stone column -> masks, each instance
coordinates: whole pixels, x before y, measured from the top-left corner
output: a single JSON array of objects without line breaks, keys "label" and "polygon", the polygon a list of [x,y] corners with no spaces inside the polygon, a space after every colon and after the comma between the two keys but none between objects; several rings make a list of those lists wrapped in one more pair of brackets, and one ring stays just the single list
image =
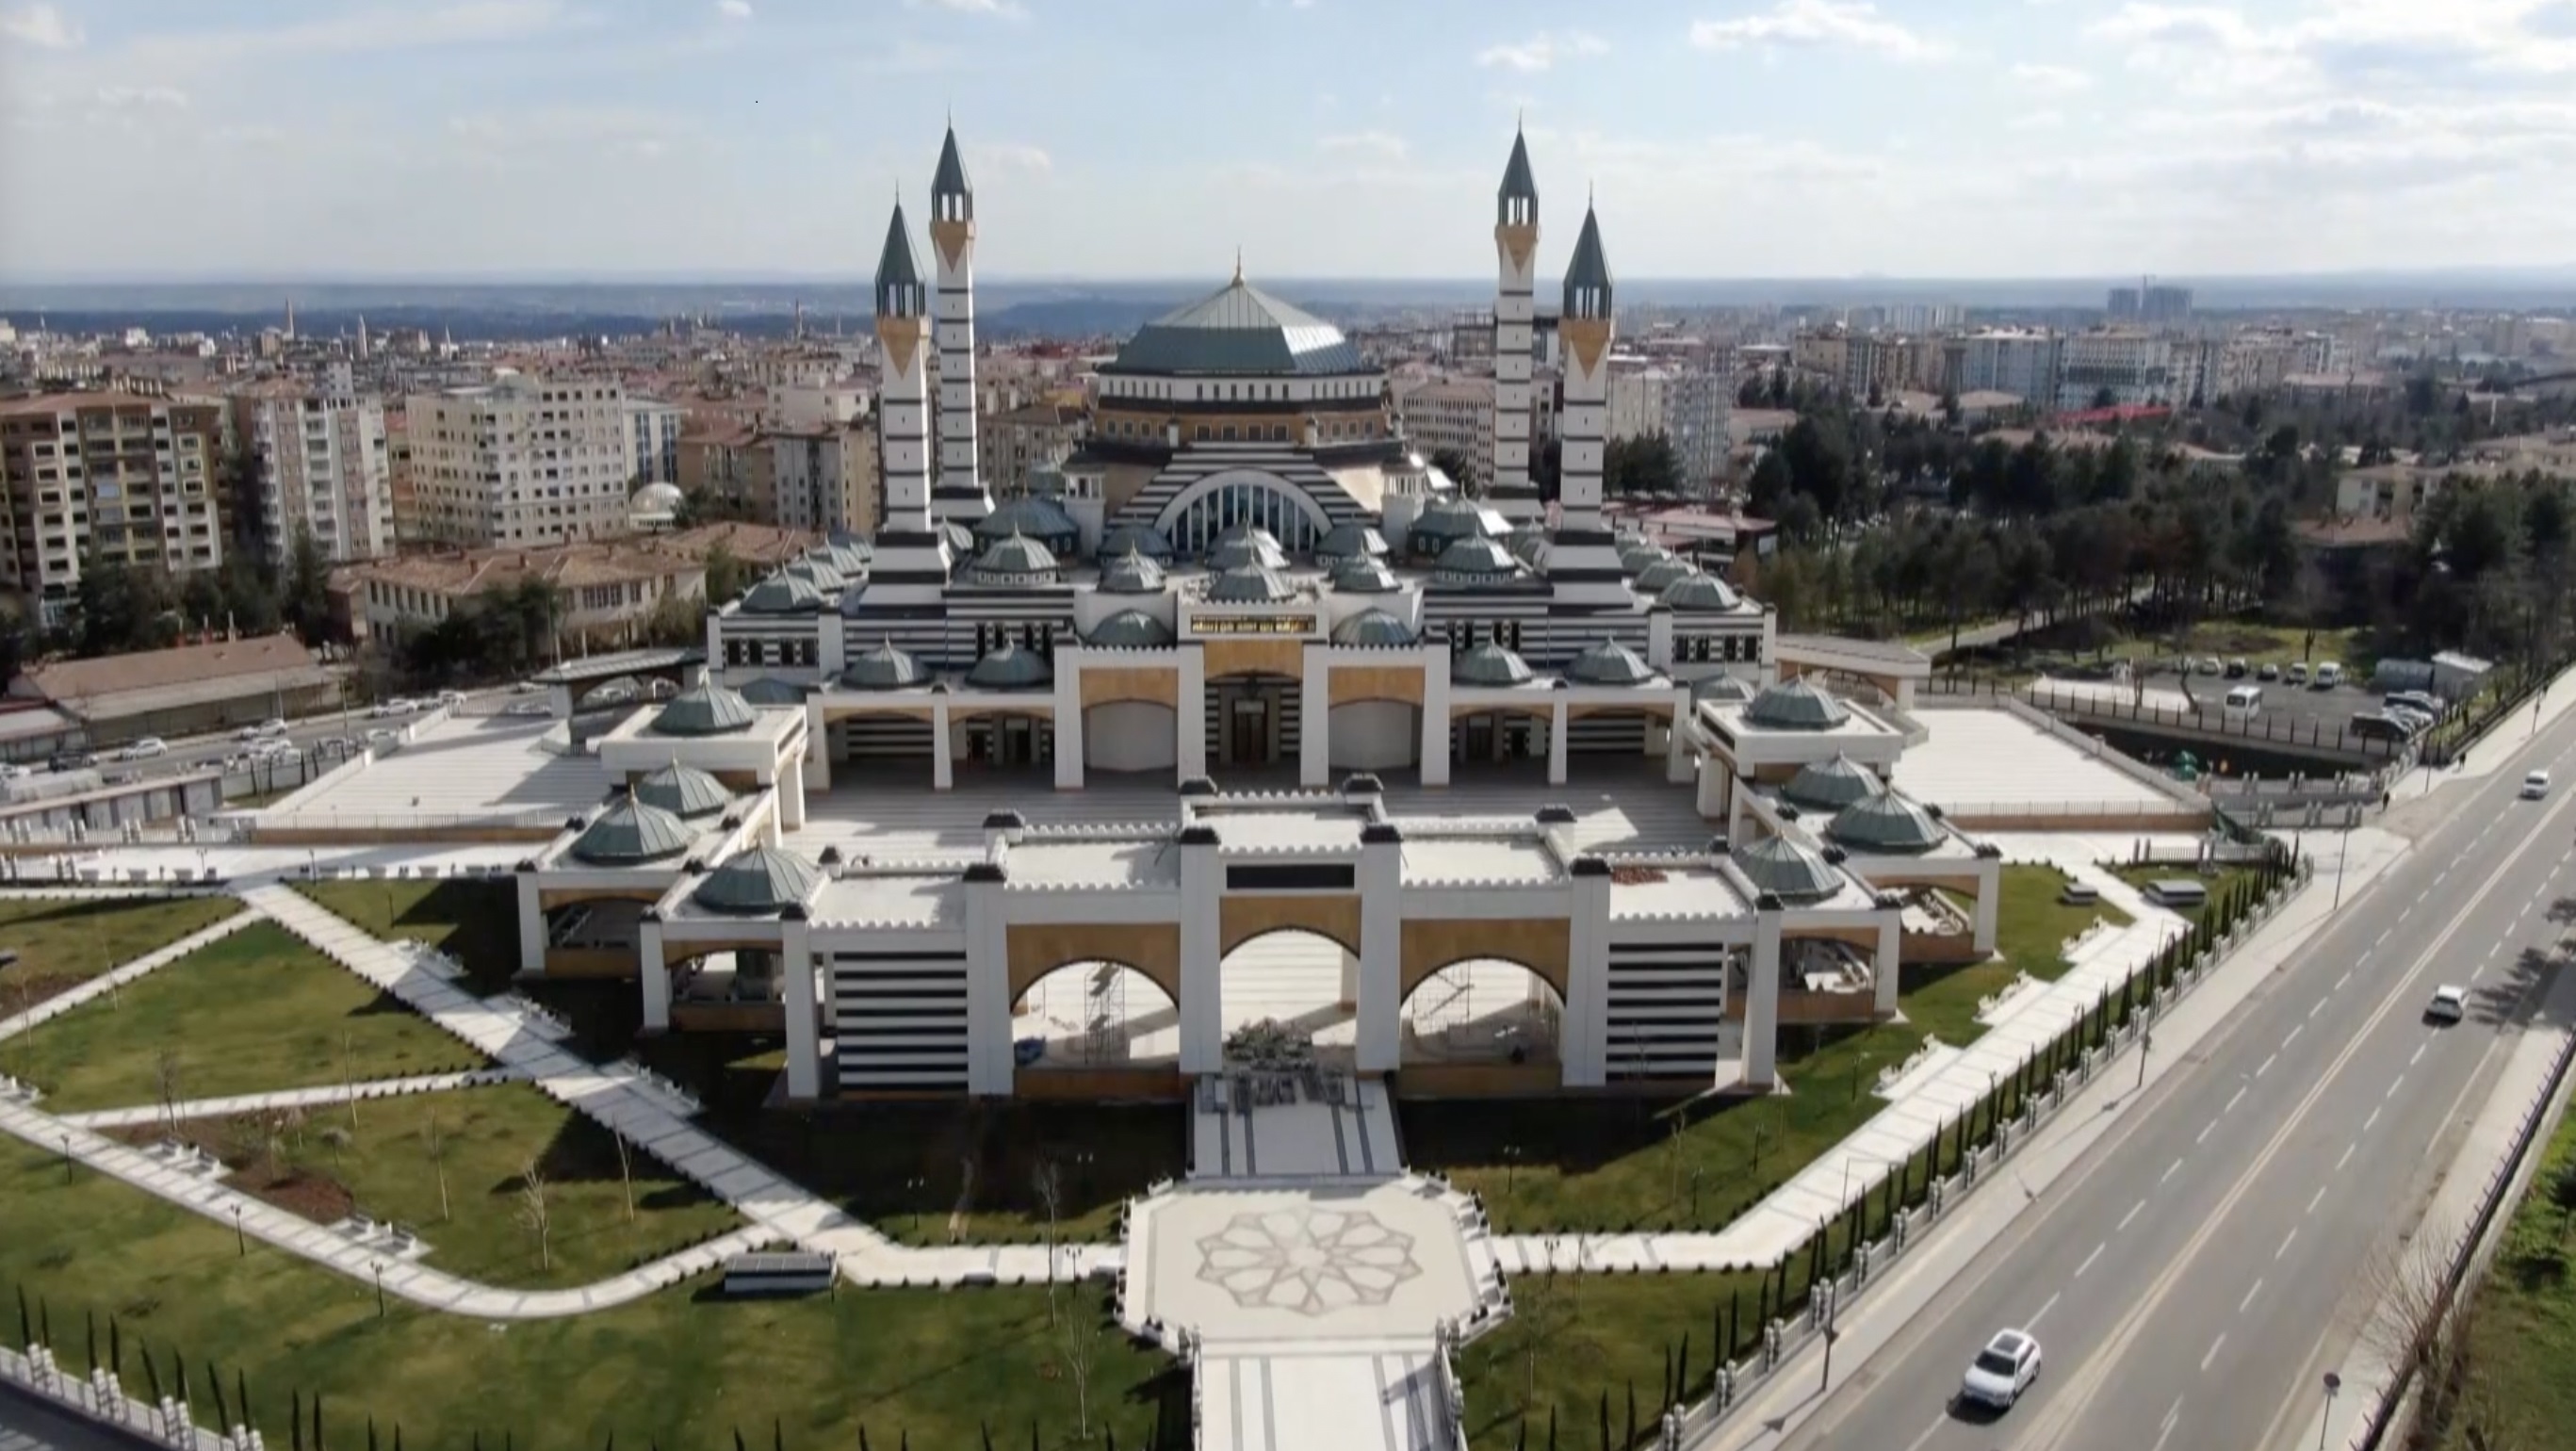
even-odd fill
[{"label": "stone column", "polygon": [[782,943],[778,968],[787,1041],[787,1094],[791,1099],[810,1100],[820,1095],[819,1030],[815,974],[810,945],[810,928],[802,905],[790,905],[782,923]]},{"label": "stone column", "polygon": [[1180,1070],[1191,1074],[1216,1072],[1222,1067],[1224,1024],[1220,968],[1222,955],[1219,910],[1223,882],[1220,839],[1212,826],[1192,825],[1180,832],[1180,886],[1179,909],[1180,991],[1178,1005]]},{"label": "stone column", "polygon": [[1187,645],[1179,650],[1175,709],[1177,740],[1176,783],[1207,775],[1206,703],[1206,682],[1203,649]]},{"label": "stone column", "polygon": [[1552,785],[1564,785],[1568,774],[1567,745],[1568,707],[1562,699],[1551,703],[1548,727],[1549,733],[1547,771],[1547,782]]},{"label": "stone column", "polygon": [[662,927],[657,909],[648,908],[639,928],[640,985],[644,1028],[648,1032],[661,1032],[669,1029],[672,992],[670,975],[665,955]]},{"label": "stone column", "polygon": [[1355,1062],[1359,1072],[1393,1072],[1401,1066],[1402,887],[1402,835],[1394,823],[1373,822],[1363,827],[1358,881],[1361,901],[1360,947],[1355,991],[1346,986],[1356,1002]]},{"label": "stone column", "polygon": [[1610,864],[1598,856],[1577,856],[1569,866],[1568,944],[1567,979],[1559,1049],[1564,1087],[1600,1087],[1607,1082],[1608,921],[1612,880]]},{"label": "stone column", "polygon": [[776,782],[783,825],[786,830],[800,830],[806,821],[804,756],[799,754],[790,757],[776,773]]},{"label": "stone column", "polygon": [[933,761],[933,784],[935,790],[946,791],[953,788],[954,748],[949,704],[943,699],[933,703],[932,711]]},{"label": "stone column", "polygon": [[1674,663],[1673,616],[1670,608],[1659,603],[1648,607],[1649,632],[1646,658],[1649,664],[1660,670],[1670,671]]},{"label": "stone column", "polygon": [[1421,655],[1423,678],[1421,729],[1422,735],[1419,770],[1423,786],[1444,786],[1450,783],[1450,711],[1449,688],[1450,654],[1445,642],[1425,647]]},{"label": "stone column", "polygon": [[1692,707],[1687,686],[1676,689],[1666,734],[1666,780],[1672,784],[1686,784],[1693,780],[1694,759],[1690,743],[1690,724],[1692,720]]},{"label": "stone column", "polygon": [[1054,778],[1057,790],[1079,790],[1085,785],[1085,723],[1081,702],[1082,667],[1077,657],[1055,679],[1054,724],[1055,757]]},{"label": "stone column", "polygon": [[1330,670],[1322,647],[1310,643],[1304,647],[1301,692],[1301,731],[1299,773],[1300,786],[1312,790],[1328,786],[1330,773]]},{"label": "stone column", "polygon": [[828,792],[831,788],[830,740],[827,723],[819,703],[810,700],[806,706],[807,738],[805,756],[807,776],[814,790]]},{"label": "stone column", "polygon": [[1768,1089],[1776,1084],[1775,1064],[1781,970],[1781,916],[1778,899],[1766,894],[1757,902],[1744,1024],[1743,1050],[1744,1080],[1747,1085]]},{"label": "stone column", "polygon": [[1996,950],[2000,896],[2000,857],[1981,849],[1979,855],[1973,926],[1973,947],[1980,953],[1991,953]]},{"label": "stone column", "polygon": [[1892,893],[1883,896],[1873,972],[1874,1012],[1882,1019],[1897,1013],[1900,979],[1901,925],[1901,908],[1895,904],[1898,900]]},{"label": "stone column", "polygon": [[516,879],[520,959],[520,969],[530,973],[542,973],[545,966],[546,924],[534,862],[523,860],[518,865]]},{"label": "stone column", "polygon": [[964,943],[966,958],[968,1039],[968,1092],[979,1096],[1007,1096],[1015,1092],[1011,1002],[1008,983],[1008,945],[1005,903],[1007,868],[1001,861],[972,862],[966,870]]}]

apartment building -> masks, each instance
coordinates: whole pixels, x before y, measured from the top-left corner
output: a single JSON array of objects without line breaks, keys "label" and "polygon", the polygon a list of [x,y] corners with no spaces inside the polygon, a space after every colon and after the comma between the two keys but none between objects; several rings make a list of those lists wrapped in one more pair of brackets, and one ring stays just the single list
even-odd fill
[{"label": "apartment building", "polygon": [[97,392],[48,394],[0,401],[0,477],[6,483],[5,506],[0,508],[0,583],[32,604],[44,625],[60,625],[68,614],[85,562],[108,559],[176,574],[221,567],[225,524],[216,481],[224,451],[225,409],[217,402]]},{"label": "apartment building", "polygon": [[2056,407],[2078,411],[2101,403],[2106,392],[2112,406],[2134,406],[2173,401],[2172,344],[2163,336],[2128,330],[2101,330],[2072,334],[2063,338]]},{"label": "apartment building", "polygon": [[280,379],[230,397],[232,436],[240,463],[239,496],[248,535],[269,565],[282,569],[292,559],[298,537],[309,535],[325,560],[338,565],[394,553],[396,536],[391,450],[383,404],[331,388]]},{"label": "apartment building", "polygon": [[455,545],[538,545],[592,538],[624,531],[635,466],[634,430],[620,384],[598,379],[547,380],[504,370],[491,384],[412,397],[406,407],[414,484],[424,536]]},{"label": "apartment building", "polygon": [[556,590],[561,644],[568,650],[633,642],[655,612],[671,599],[703,600],[707,558],[720,547],[737,560],[759,567],[784,564],[816,543],[812,536],[755,525],[726,523],[633,541],[586,542],[528,549],[502,548],[415,555],[356,566],[334,580],[348,591],[353,633],[386,640],[432,626],[480,596],[538,579]]},{"label": "apartment building", "polygon": [[1034,470],[1055,467],[1070,455],[1083,429],[1085,414],[1081,407],[1068,403],[1040,401],[1008,409],[985,418],[979,424],[982,470],[996,496],[1023,493]]},{"label": "apartment building", "polygon": [[864,420],[845,426],[771,432],[765,436],[770,452],[775,524],[783,528],[822,534],[849,532],[865,535],[874,533],[881,513],[877,437],[872,422]]},{"label": "apartment building", "polygon": [[1467,461],[1479,490],[1493,482],[1493,417],[1495,386],[1491,377],[1470,376],[1435,379],[1417,384],[1397,397],[1404,435],[1427,460],[1440,452],[1453,452]]},{"label": "apartment building", "polygon": [[627,397],[625,407],[634,449],[629,484],[635,488],[650,483],[678,484],[679,444],[684,422],[683,411],[675,405],[648,398]]},{"label": "apartment building", "polygon": [[1989,329],[1951,340],[1945,345],[1941,381],[1945,390],[1955,394],[2003,392],[2045,406],[2057,397],[2061,339],[2047,331]]},{"label": "apartment building", "polygon": [[1859,334],[1844,338],[1841,387],[1855,398],[1866,398],[1874,392],[1882,396],[1902,390],[1927,387],[1939,376],[1940,351],[1920,338]]},{"label": "apartment building", "polygon": [[1613,441],[1662,436],[1672,444],[1682,480],[1690,487],[1703,486],[1723,472],[1729,447],[1728,424],[1733,402],[1732,375],[1692,366],[1651,363],[1644,358],[1623,355],[1612,358],[1609,386],[1607,438]]},{"label": "apartment building", "polygon": [[2209,396],[2240,397],[2277,389],[2292,371],[2309,371],[2299,367],[2299,340],[2286,330],[2244,331],[2228,338],[2219,352],[2216,389]]}]

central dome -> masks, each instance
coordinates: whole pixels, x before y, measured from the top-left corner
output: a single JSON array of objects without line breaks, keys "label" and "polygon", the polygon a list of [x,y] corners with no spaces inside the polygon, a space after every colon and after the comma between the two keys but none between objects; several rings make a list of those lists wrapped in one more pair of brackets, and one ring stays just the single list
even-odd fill
[{"label": "central dome", "polygon": [[1104,372],[1173,375],[1315,376],[1371,372],[1360,353],[1337,328],[1244,282],[1239,273],[1229,285],[1204,299],[1150,321],[1128,340]]}]

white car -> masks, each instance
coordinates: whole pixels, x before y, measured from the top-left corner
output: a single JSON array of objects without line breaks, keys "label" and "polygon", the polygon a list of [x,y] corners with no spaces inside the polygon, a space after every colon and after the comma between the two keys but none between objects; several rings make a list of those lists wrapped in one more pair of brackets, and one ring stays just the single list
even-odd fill
[{"label": "white car", "polygon": [[439,691],[435,699],[438,705],[453,707],[462,707],[468,702],[464,692],[452,689]]},{"label": "white car", "polygon": [[552,708],[548,702],[540,700],[523,700],[510,704],[503,713],[512,717],[534,717],[551,716]]},{"label": "white car", "polygon": [[370,747],[381,747],[393,744],[400,740],[400,733],[394,729],[381,727],[369,730],[366,734],[366,741]]},{"label": "white car", "polygon": [[1994,1335],[1973,1361],[1964,1378],[1960,1395],[1963,1401],[1979,1403],[2001,1410],[2010,1409],[2039,1376],[2042,1353],[2036,1340],[2024,1331],[2007,1328]]},{"label": "white car", "polygon": [[2527,774],[2521,786],[2520,796],[2525,799],[2541,799],[2547,795],[2551,782],[2550,773],[2546,770],[2536,770]]},{"label": "white car", "polygon": [[157,737],[148,736],[138,738],[120,749],[115,755],[119,761],[140,761],[165,755],[168,749],[165,742]]},{"label": "white car", "polygon": [[2436,988],[2425,1010],[2426,1020],[2432,1022],[2459,1023],[2465,1019],[2465,990],[2455,985],[2441,985]]},{"label": "white car", "polygon": [[279,759],[301,755],[301,749],[290,740],[270,739],[252,748],[252,759]]}]

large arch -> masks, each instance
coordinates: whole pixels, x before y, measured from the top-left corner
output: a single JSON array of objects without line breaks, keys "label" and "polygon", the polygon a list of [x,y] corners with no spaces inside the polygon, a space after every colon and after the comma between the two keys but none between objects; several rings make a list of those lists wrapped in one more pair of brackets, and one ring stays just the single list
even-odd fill
[{"label": "large arch", "polygon": [[1328,713],[1328,767],[1333,770],[1381,771],[1412,768],[1419,765],[1421,709],[1417,704],[1393,700],[1363,700],[1333,705]]},{"label": "large arch", "polygon": [[1109,772],[1169,771],[1176,767],[1178,756],[1178,714],[1172,705],[1136,700],[1118,700],[1091,706],[1083,712],[1083,743],[1086,769]]},{"label": "large arch", "polygon": [[1565,1005],[1562,993],[1540,973],[1515,960],[1482,957],[1458,962],[1428,974],[1405,990],[1401,1001],[1400,1066],[1410,1069],[1430,1065],[1497,1065],[1552,1068],[1561,1062],[1559,1045]]},{"label": "large arch", "polygon": [[1040,973],[1013,995],[1014,1057],[1019,1071],[1167,1068],[1177,1065],[1179,1022],[1178,1000],[1153,975],[1133,964],[1112,958],[1065,963]]},{"label": "large arch", "polygon": [[1179,929],[1175,923],[1051,923],[1011,925],[1006,932],[1006,979],[1011,999],[1017,1002],[1038,979],[1067,966],[1105,960],[1123,963],[1146,977],[1175,1001],[1179,998],[1181,981]]},{"label": "large arch", "polygon": [[1203,553],[1225,530],[1240,524],[1254,524],[1267,530],[1291,553],[1310,553],[1317,539],[1332,526],[1321,505],[1301,486],[1266,470],[1235,468],[1210,475],[1187,486],[1166,503],[1153,522],[1182,556]]},{"label": "large arch", "polygon": [[1424,980],[1454,964],[1489,958],[1522,966],[1541,978],[1564,1000],[1570,988],[1570,924],[1566,918],[1516,919],[1413,919],[1402,923],[1398,998],[1409,997]]},{"label": "large arch", "polygon": [[1285,931],[1302,931],[1331,941],[1354,955],[1361,950],[1361,902],[1356,895],[1268,895],[1228,893],[1219,901],[1219,949],[1221,958],[1259,937]]}]

